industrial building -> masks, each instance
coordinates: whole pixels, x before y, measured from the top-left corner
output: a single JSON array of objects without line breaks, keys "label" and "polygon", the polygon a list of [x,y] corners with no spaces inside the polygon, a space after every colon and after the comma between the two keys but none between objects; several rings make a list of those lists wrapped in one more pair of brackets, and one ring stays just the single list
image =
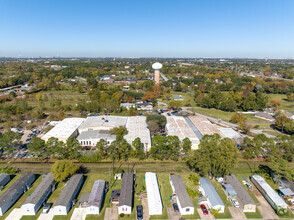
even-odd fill
[{"label": "industrial building", "polygon": [[194,206],[190,198],[183,182],[180,176],[175,174],[171,174],[170,177],[170,182],[173,192],[173,198],[175,198],[177,202],[181,215],[190,215],[194,214]]},{"label": "industrial building", "polygon": [[171,116],[167,117],[167,119],[166,130],[168,134],[169,135],[174,136],[178,136],[181,141],[186,138],[189,138],[192,143],[192,149],[198,149],[198,144],[199,146],[200,141],[196,134],[185,119],[184,117],[180,116]]},{"label": "industrial building", "polygon": [[233,140],[238,141],[243,139],[241,135],[231,128],[227,128],[219,127],[218,128],[222,134],[223,137],[228,138]]},{"label": "industrial building", "polygon": [[86,213],[89,214],[99,214],[101,210],[102,206],[102,202],[105,194],[105,190],[106,182],[103,180],[99,180],[95,181],[91,192],[89,196],[88,205],[86,209]]},{"label": "industrial building", "polygon": [[35,190],[28,198],[25,203],[21,206],[21,208],[23,215],[36,215],[38,211],[44,203],[45,203],[49,196],[51,194],[55,187],[56,182],[55,182],[53,177],[53,173],[48,173],[43,179],[42,181]]},{"label": "industrial building", "polygon": [[206,118],[202,116],[198,116],[199,115],[195,116],[190,116],[188,117],[197,129],[201,134],[202,136],[207,135],[211,135],[218,134],[222,137],[223,137],[222,133],[220,131],[217,126],[213,124]]},{"label": "industrial building", "polygon": [[223,202],[219,196],[217,192],[213,186],[208,178],[202,177],[201,177],[199,181],[199,190],[202,194],[207,200],[203,202],[207,204],[209,208],[216,210],[219,210],[219,213],[224,213],[225,206]]},{"label": "industrial building", "polygon": [[283,209],[287,209],[288,205],[285,202],[270,186],[264,179],[264,178],[256,174],[254,174],[251,178],[251,180],[256,187],[265,198],[272,207],[272,208],[276,210]]},{"label": "industrial building", "polygon": [[5,212],[19,199],[28,188],[34,181],[35,179],[35,175],[31,173],[25,173],[12,184],[0,197],[0,216],[4,215]]},{"label": "industrial building", "polygon": [[133,200],[133,196],[134,178],[134,174],[130,172],[127,172],[123,174],[123,178],[121,188],[119,199],[118,212],[118,214],[124,213],[125,214],[131,214],[132,210]]},{"label": "industrial building", "polygon": [[131,117],[128,117],[126,125],[127,131],[128,129],[128,133],[125,137],[125,138],[129,144],[133,144],[132,143],[137,137],[139,137],[144,146],[145,151],[149,151],[151,147],[151,139],[150,132],[148,128],[148,126],[146,122],[146,117],[142,116],[135,116]]},{"label": "industrial building", "polygon": [[73,205],[73,201],[77,195],[83,183],[83,175],[81,174],[74,174],[67,182],[54,206],[54,215],[67,215],[69,211],[72,207]]},{"label": "industrial building", "polygon": [[244,213],[245,212],[256,212],[256,204],[249,194],[242,185],[238,179],[234,174],[230,174],[230,175],[225,176],[225,180],[227,184],[228,183],[232,185],[237,194],[237,199]]},{"label": "industrial building", "polygon": [[150,172],[146,172],[145,175],[145,179],[147,194],[148,203],[149,215],[162,215],[162,208],[163,210],[162,202],[159,189],[157,178],[155,173]]},{"label": "industrial building", "polygon": [[80,134],[85,131],[98,130],[109,130],[115,127],[124,126],[126,126],[127,121],[128,117],[118,116],[107,115],[103,115],[101,116],[94,116],[86,118],[80,125],[78,129],[78,130]]},{"label": "industrial building", "polygon": [[10,180],[10,175],[6,173],[1,173],[0,176],[0,188],[3,188]]},{"label": "industrial building", "polygon": [[75,138],[78,134],[78,128],[82,123],[85,119],[83,118],[67,118],[63,120],[54,127],[42,137],[43,140],[48,141],[49,138],[53,137],[59,139],[60,141],[67,142],[65,141],[69,138]]},{"label": "industrial building", "polygon": [[82,146],[91,146],[95,147],[97,143],[98,142],[102,139],[106,141],[109,145],[110,144],[115,140],[116,140],[116,135],[109,133],[109,131],[107,130],[91,130],[87,131],[84,131],[80,134],[78,135],[77,139]]},{"label": "industrial building", "polygon": [[120,116],[95,116],[93,117],[89,117],[78,127],[79,133],[78,140],[82,146],[95,146],[97,142],[101,139],[103,139],[110,143],[116,139],[115,135],[109,134],[109,130],[115,128],[113,127],[125,126],[128,132],[125,138],[130,145],[138,136],[144,145],[145,150],[149,150],[151,146],[151,139],[150,132],[147,125],[146,121],[146,117],[142,116],[132,116],[128,117]]}]

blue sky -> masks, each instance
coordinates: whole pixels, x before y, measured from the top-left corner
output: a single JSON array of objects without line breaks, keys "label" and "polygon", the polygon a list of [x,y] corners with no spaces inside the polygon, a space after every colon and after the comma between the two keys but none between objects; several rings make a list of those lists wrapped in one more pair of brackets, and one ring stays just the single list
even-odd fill
[{"label": "blue sky", "polygon": [[51,56],[124,57],[213,57],[294,58],[294,0],[180,0],[176,1],[172,0],[94,0],[52,0],[48,1],[38,0],[0,0],[0,56],[20,56],[24,57],[39,56]]}]

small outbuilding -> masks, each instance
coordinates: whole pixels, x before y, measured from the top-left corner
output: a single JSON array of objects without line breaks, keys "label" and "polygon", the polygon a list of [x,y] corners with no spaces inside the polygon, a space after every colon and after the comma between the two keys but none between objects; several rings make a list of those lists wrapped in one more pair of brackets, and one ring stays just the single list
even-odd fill
[{"label": "small outbuilding", "polygon": [[243,211],[244,212],[255,212],[256,210],[256,204],[249,194],[243,186],[238,179],[234,174],[230,174],[230,175],[225,176],[225,181],[230,184],[232,185],[237,194],[237,200],[238,200]]},{"label": "small outbuilding", "polygon": [[10,180],[10,175],[6,173],[1,173],[0,176],[0,189],[4,187]]},{"label": "small outbuilding", "polygon": [[231,184],[224,184],[223,186],[226,194],[228,198],[233,199],[231,198],[235,198],[237,197],[237,193],[236,192],[232,186]]},{"label": "small outbuilding", "polygon": [[173,197],[176,199],[181,215],[190,215],[194,214],[194,206],[189,196],[185,186],[180,176],[175,174],[171,174],[170,177],[170,182],[173,192]]},{"label": "small outbuilding", "polygon": [[18,200],[34,181],[35,179],[35,175],[31,173],[25,173],[12,184],[0,197],[0,216],[4,215],[5,212]]},{"label": "small outbuilding", "polygon": [[120,214],[122,213],[127,214],[131,214],[132,210],[133,202],[133,192],[134,178],[134,174],[130,172],[127,172],[123,174],[123,178],[121,188],[119,199],[118,213]]},{"label": "small outbuilding", "polygon": [[158,184],[157,178],[155,173],[150,172],[146,172],[145,175],[145,180],[147,192],[148,206],[149,211],[149,215],[162,215],[162,209],[163,209],[161,197]]},{"label": "small outbuilding", "polygon": [[202,177],[199,181],[199,189],[203,196],[205,196],[207,199],[207,204],[209,208],[220,211],[218,212],[220,213],[224,213],[225,206],[223,202],[219,196],[216,190],[213,186],[208,178]]},{"label": "small outbuilding", "polygon": [[120,190],[112,190],[111,195],[110,202],[113,204],[119,204]]},{"label": "small outbuilding", "polygon": [[83,183],[83,175],[81,174],[75,174],[68,180],[59,197],[57,201],[54,206],[54,215],[67,215],[69,211],[72,207],[73,205],[73,201],[76,197]]},{"label": "small outbuilding", "polygon": [[21,208],[23,215],[36,215],[36,214],[41,207],[45,202],[49,196],[52,192],[55,187],[56,182],[55,182],[53,177],[53,173],[48,173],[43,179],[42,181],[35,190],[29,197],[26,201],[21,207]]},{"label": "small outbuilding", "polygon": [[105,194],[105,190],[106,182],[103,180],[98,180],[96,181],[95,181],[91,192],[89,197],[88,204],[86,211],[87,214],[99,214],[101,210],[102,206],[103,199]]}]

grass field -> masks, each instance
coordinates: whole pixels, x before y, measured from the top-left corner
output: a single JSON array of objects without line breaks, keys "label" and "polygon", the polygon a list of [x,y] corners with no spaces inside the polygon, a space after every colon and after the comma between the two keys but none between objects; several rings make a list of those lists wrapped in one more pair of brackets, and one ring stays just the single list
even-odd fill
[{"label": "grass field", "polygon": [[286,100],[287,98],[285,94],[268,94],[269,98],[269,103],[272,99],[279,100],[280,100],[282,105],[280,109],[292,112],[294,111],[294,102],[290,102]]}]

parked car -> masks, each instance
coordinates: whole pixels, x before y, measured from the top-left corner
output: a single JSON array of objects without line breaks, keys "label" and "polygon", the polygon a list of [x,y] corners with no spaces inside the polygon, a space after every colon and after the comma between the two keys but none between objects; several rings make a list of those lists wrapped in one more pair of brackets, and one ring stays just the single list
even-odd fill
[{"label": "parked car", "polygon": [[138,205],[137,207],[136,205],[137,216],[137,220],[143,220],[143,206],[142,205]]},{"label": "parked car", "polygon": [[207,209],[205,205],[204,204],[200,204],[202,205],[200,206],[202,211],[204,215],[208,215],[209,214]]},{"label": "parked car", "polygon": [[44,214],[48,213],[50,209],[52,204],[50,203],[46,203],[43,209],[42,213]]},{"label": "parked car", "polygon": [[236,199],[232,199],[232,202],[235,207],[239,208],[240,207],[239,203]]},{"label": "parked car", "polygon": [[179,212],[179,209],[177,204],[175,203],[173,203],[173,208],[175,212]]}]

